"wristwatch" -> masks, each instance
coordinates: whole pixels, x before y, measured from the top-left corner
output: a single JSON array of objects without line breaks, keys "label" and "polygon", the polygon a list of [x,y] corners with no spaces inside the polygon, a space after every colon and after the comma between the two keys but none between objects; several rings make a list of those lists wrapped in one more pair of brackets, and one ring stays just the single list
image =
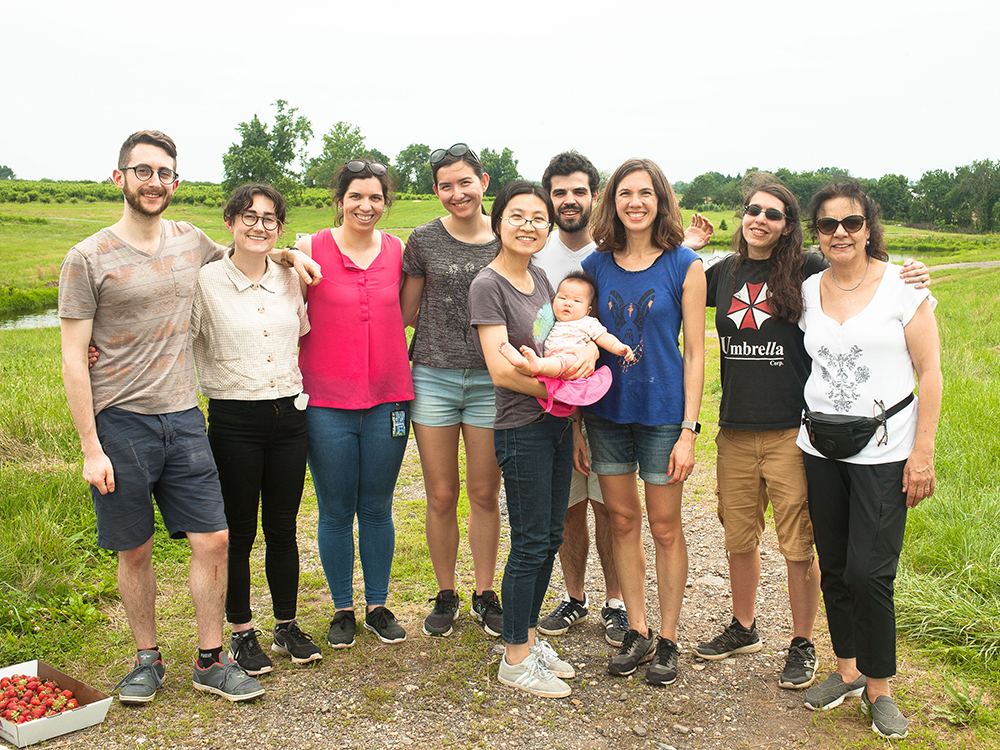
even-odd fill
[{"label": "wristwatch", "polygon": [[681,421],[681,429],[688,429],[693,431],[696,435],[701,433],[701,423],[694,421]]}]

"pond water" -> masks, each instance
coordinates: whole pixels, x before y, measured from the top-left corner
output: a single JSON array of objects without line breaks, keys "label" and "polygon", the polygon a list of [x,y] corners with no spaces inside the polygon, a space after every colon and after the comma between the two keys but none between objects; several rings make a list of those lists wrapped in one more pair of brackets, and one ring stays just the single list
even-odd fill
[{"label": "pond water", "polygon": [[8,317],[0,317],[0,330],[9,330],[35,328],[56,327],[59,325],[59,319],[56,307],[44,310],[20,315]]},{"label": "pond water", "polygon": [[[0,330],[9,330],[33,328],[56,327],[60,324],[56,308],[51,308],[22,315],[9,317],[0,317]],[[708,265],[718,261],[729,253],[717,251],[713,252],[700,252],[699,254]],[[901,265],[904,259],[902,255],[890,253],[890,262]]]}]

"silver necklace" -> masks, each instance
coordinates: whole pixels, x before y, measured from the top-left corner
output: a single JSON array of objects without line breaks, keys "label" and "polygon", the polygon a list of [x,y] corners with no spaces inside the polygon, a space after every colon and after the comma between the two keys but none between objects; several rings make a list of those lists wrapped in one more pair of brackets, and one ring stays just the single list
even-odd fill
[{"label": "silver necklace", "polygon": [[866,270],[861,279],[857,284],[849,288],[842,287],[837,281],[833,272],[831,267],[831,278],[838,289],[847,292],[856,290],[864,281],[867,275],[870,265],[871,256],[866,256],[867,258]]}]

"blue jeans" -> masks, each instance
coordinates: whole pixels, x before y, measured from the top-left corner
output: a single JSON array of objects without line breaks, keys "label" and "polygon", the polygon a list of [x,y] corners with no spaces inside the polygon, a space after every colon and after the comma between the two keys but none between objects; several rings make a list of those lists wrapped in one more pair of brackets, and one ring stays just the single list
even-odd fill
[{"label": "blue jeans", "polygon": [[539,421],[522,427],[494,431],[495,452],[503,476],[511,535],[511,543],[502,583],[503,621],[503,641],[513,645],[527,643],[529,628],[535,628],[549,582],[555,556],[561,544],[571,479],[573,440],[570,420],[545,414]]},{"label": "blue jeans", "polygon": [[[318,501],[318,543],[321,560],[336,609],[353,608],[354,518],[358,519],[360,556],[364,580],[366,605],[375,606],[386,604],[395,540],[392,507],[394,489],[406,447],[409,428],[409,402],[390,402],[365,409],[353,410],[308,406],[308,460]],[[402,412],[402,423],[392,418],[395,412]]]}]

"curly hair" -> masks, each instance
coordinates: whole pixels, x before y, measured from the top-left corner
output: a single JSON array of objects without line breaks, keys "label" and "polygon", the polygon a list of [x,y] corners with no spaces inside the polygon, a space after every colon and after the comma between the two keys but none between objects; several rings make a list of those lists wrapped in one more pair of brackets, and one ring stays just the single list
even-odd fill
[{"label": "curly hair", "polygon": [[[755,184],[748,184],[744,191],[744,204],[750,204],[757,193],[765,193],[781,201],[788,231],[780,236],[768,259],[768,274],[767,285],[768,303],[772,314],[776,320],[797,323],[803,312],[801,287],[804,277],[804,264],[806,256],[803,250],[803,235],[799,205],[794,195],[788,188],[776,181],[766,181]],[[739,227],[733,235],[732,248],[738,256],[737,265],[749,260],[749,247],[743,233],[742,220]],[[735,279],[736,265],[732,271]]]},{"label": "curly hair", "polygon": [[648,159],[633,158],[626,161],[616,170],[608,182],[604,200],[599,201],[594,213],[593,237],[599,251],[620,251],[626,248],[626,237],[624,225],[617,212],[616,196],[620,183],[629,175],[640,170],[649,174],[657,199],[657,215],[653,222],[652,245],[663,250],[672,250],[683,243],[684,233],[679,205],[670,183],[656,163]]}]

